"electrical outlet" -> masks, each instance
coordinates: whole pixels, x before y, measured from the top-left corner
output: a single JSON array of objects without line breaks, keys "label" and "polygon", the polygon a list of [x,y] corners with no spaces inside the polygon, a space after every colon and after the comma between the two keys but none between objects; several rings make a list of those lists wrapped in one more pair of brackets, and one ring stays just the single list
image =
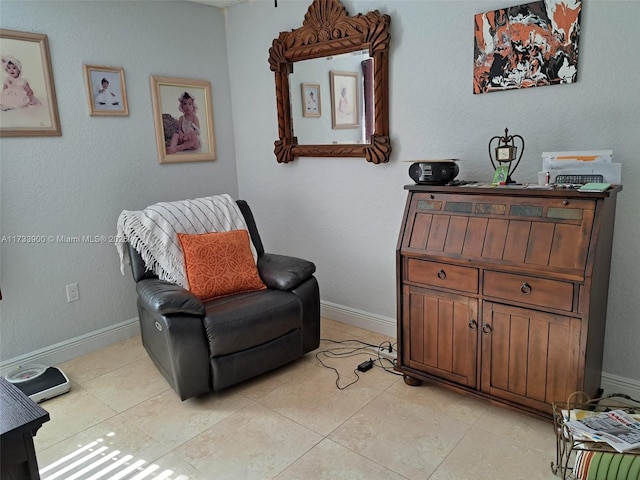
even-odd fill
[{"label": "electrical outlet", "polygon": [[70,284],[66,285],[67,302],[71,302],[77,301],[80,299],[79,295],[78,284],[76,283],[72,283],[74,284]]}]

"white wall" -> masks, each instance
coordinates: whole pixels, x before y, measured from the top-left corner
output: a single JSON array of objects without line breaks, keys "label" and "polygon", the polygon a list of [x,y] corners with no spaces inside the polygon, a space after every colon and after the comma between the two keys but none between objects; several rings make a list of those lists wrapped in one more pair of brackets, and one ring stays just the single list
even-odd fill
[{"label": "white wall", "polygon": [[390,124],[393,152],[389,164],[373,165],[362,159],[300,158],[291,164],[277,164],[272,150],[277,133],[274,78],[267,61],[269,47],[280,32],[299,27],[310,2],[279,0],[277,9],[267,0],[243,3],[228,9],[227,35],[240,195],[252,202],[266,249],[310,258],[317,264],[322,300],[336,312],[369,317],[380,323],[395,324],[396,306],[395,273],[395,248],[406,195],[402,187],[410,182],[406,160],[437,158],[462,158],[460,178],[487,181],[493,176],[486,149],[490,138],[505,131],[524,136],[526,145],[523,161],[515,175],[517,181],[536,182],[543,151],[613,149],[615,161],[623,164],[624,189],[618,200],[605,348],[604,371],[613,376],[640,381],[640,296],[637,289],[640,284],[640,218],[638,214],[640,173],[640,98],[636,86],[640,73],[640,32],[635,25],[640,11],[640,2],[583,2],[578,83],[477,95],[472,95],[473,14],[512,5],[501,1],[343,1],[350,15],[376,9],[391,15],[390,94]]},{"label": "white wall", "polygon": [[[44,33],[48,36],[62,130],[62,137],[1,138],[0,236],[23,235],[115,235],[117,217],[122,210],[138,210],[152,203],[227,192],[237,198],[237,183],[223,13],[217,8],[188,2],[78,2],[62,1],[30,2],[1,0],[1,28]],[[128,271],[120,275],[118,258],[114,244],[47,244],[33,245],[2,243],[0,278],[3,299],[0,303],[0,360],[6,360],[117,325],[136,317],[134,284]],[[159,165],[157,158],[149,75],[211,80],[218,159],[214,162]],[[126,117],[89,117],[82,64],[124,67],[130,115]],[[81,300],[67,304],[65,285],[77,281]]]}]

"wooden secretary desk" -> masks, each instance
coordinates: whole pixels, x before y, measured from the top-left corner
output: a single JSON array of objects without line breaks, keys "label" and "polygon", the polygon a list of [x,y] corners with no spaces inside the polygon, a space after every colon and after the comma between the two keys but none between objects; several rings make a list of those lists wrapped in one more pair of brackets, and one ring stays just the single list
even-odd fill
[{"label": "wooden secretary desk", "polygon": [[593,398],[599,397],[611,253],[616,201],[620,185],[604,192],[584,193],[567,189],[529,189],[522,187],[486,187],[407,185],[408,195],[397,247],[398,359],[397,370],[403,373],[406,384],[417,385],[426,380],[548,418],[552,416],[552,401],[565,401],[573,391],[585,391]]}]

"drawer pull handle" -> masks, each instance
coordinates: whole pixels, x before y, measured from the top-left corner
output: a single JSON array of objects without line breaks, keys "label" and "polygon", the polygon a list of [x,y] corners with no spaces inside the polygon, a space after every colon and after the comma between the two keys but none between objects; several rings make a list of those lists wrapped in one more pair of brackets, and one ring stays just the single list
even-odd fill
[{"label": "drawer pull handle", "polygon": [[162,332],[163,329],[161,324],[160,323],[156,321],[155,323],[155,327],[158,331]]},{"label": "drawer pull handle", "polygon": [[443,269],[439,269],[437,273],[437,275],[439,279],[444,280],[446,277],[446,273]]},{"label": "drawer pull handle", "polygon": [[567,200],[563,200],[562,204],[565,206],[569,205],[569,201]]},{"label": "drawer pull handle", "polygon": [[520,290],[523,294],[527,295],[531,293],[532,289],[530,285],[526,282],[523,282],[520,288]]},{"label": "drawer pull handle", "polygon": [[430,193],[429,198],[433,200],[434,198],[435,200],[435,197],[432,193],[431,195]]},{"label": "drawer pull handle", "polygon": [[487,324],[489,323],[484,323],[482,327],[482,332],[486,334],[487,334],[491,333],[492,329],[491,325]]},{"label": "drawer pull handle", "polygon": [[478,324],[475,320],[471,320],[468,324],[468,325],[471,330],[476,330],[478,325]]}]

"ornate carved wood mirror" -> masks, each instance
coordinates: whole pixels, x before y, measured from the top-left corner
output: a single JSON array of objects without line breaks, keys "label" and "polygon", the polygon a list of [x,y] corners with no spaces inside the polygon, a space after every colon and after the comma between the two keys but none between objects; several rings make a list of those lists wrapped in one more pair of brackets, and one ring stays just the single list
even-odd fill
[{"label": "ornate carved wood mirror", "polygon": [[[278,162],[287,163],[301,156],[326,157],[362,157],[375,164],[388,162],[391,149],[389,134],[388,88],[388,62],[390,17],[375,11],[350,17],[339,0],[314,0],[306,14],[301,28],[282,33],[273,42],[269,52],[270,67],[275,76],[279,139],[275,143],[274,152]],[[321,97],[311,100],[320,104],[316,107],[306,103],[313,91]],[[342,109],[344,97],[352,99],[348,112]],[[346,112],[347,118],[341,122],[339,116]]]}]

